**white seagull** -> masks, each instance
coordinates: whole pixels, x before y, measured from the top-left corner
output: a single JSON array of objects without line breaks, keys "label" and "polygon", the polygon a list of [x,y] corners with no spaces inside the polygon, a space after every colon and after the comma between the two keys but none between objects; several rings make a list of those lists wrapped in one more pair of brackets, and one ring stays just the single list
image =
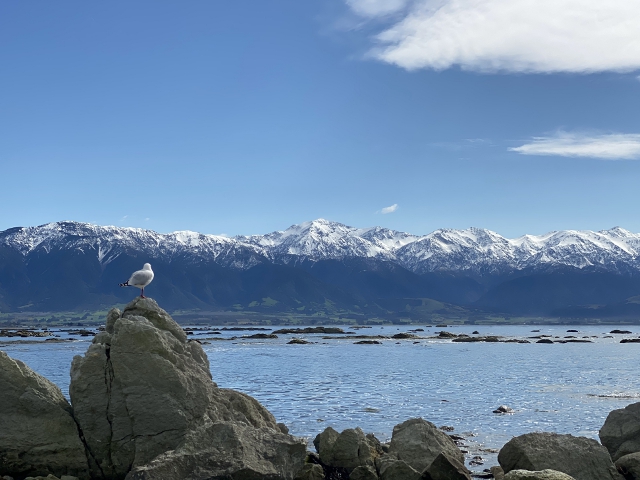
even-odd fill
[{"label": "white seagull", "polygon": [[150,284],[154,277],[154,274],[149,263],[145,263],[142,269],[137,271],[133,273],[128,281],[124,283],[118,284],[122,287],[129,286],[133,286],[141,289],[141,297],[146,298],[144,295],[144,288],[149,284]]}]

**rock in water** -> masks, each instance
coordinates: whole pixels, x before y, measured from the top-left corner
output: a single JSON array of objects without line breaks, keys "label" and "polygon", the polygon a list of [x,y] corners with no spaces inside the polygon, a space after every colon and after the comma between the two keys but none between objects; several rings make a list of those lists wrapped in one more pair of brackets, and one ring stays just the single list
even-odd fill
[{"label": "rock in water", "polygon": [[465,466],[464,464],[444,453],[440,453],[434,460],[422,473],[421,480],[471,480],[470,472]]},{"label": "rock in water", "polygon": [[610,412],[603,426],[600,430],[599,435],[602,444],[606,447],[614,462],[623,456],[640,451],[640,402],[626,406],[624,409],[617,409]]},{"label": "rock in water", "polygon": [[[253,398],[238,392],[218,388],[211,378],[208,359],[198,342],[189,340],[178,324],[150,298],[137,298],[125,307],[123,313],[113,308],[107,316],[106,331],[98,334],[84,356],[76,356],[72,362],[70,394],[76,418],[84,434],[89,451],[92,477],[114,480],[123,479],[131,469],[136,469],[136,478],[178,478],[156,476],[159,471],[166,471],[173,462],[175,471],[181,471],[181,479],[214,477],[195,460],[206,456],[208,466],[222,475],[231,475],[239,468],[272,478],[292,478],[304,463],[305,449],[303,442],[282,433],[273,416]],[[218,447],[205,442],[218,440],[228,434],[228,443]],[[250,456],[263,454],[269,461],[257,462]],[[159,456],[158,460],[146,469],[141,468]],[[284,451],[291,453],[289,457],[281,457]],[[265,444],[260,444],[257,439],[263,437]]]},{"label": "rock in water", "polygon": [[22,362],[11,358],[5,353],[0,351],[0,474],[20,478],[27,476],[46,476],[51,473],[57,476],[71,475],[85,479],[89,478],[86,454],[69,404],[58,387],[32,370]]},{"label": "rock in water", "polygon": [[396,456],[399,460],[403,460],[420,473],[433,462],[440,453],[445,453],[460,463],[464,464],[464,456],[449,436],[441,431],[432,423],[420,418],[414,418],[406,421],[394,427],[388,454]]},{"label": "rock in water", "polygon": [[526,434],[513,438],[499,452],[498,461],[506,474],[512,470],[521,470],[538,471],[550,469],[565,473],[579,480],[623,480],[616,470],[606,449],[596,441],[588,438],[542,432]]}]

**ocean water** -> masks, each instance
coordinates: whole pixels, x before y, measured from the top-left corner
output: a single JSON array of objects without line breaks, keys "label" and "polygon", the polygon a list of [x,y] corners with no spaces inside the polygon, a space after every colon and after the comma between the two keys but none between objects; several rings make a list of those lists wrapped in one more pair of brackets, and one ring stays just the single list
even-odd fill
[{"label": "ocean water", "polygon": [[[296,435],[311,440],[326,427],[331,426],[339,431],[358,426],[384,441],[389,439],[394,425],[414,417],[422,417],[438,425],[455,427],[453,432],[467,438],[469,457],[478,454],[486,460],[485,466],[496,464],[494,449],[498,449],[514,436],[535,431],[551,431],[595,438],[609,411],[640,401],[640,343],[619,343],[620,339],[640,337],[640,327],[588,326],[465,326],[445,329],[455,333],[470,333],[476,329],[482,334],[521,338],[539,335],[590,337],[593,343],[542,344],[492,343],[455,343],[442,339],[385,340],[379,345],[357,345],[347,334],[340,339],[323,339],[324,335],[280,335],[278,339],[260,340],[240,338],[257,332],[223,332],[219,336],[197,331],[191,338],[205,339],[239,337],[234,340],[211,340],[203,346],[209,358],[213,377],[220,387],[236,389],[254,396]],[[0,337],[0,348],[56,383],[67,395],[70,363],[74,355],[83,354],[89,344],[89,339],[63,343],[6,343]],[[357,330],[356,335],[391,335],[419,328],[415,326],[386,326]],[[506,405],[516,410],[512,415],[499,415],[491,412],[500,405]],[[605,338],[613,328],[630,329],[634,334]],[[293,336],[315,342],[305,345],[286,345]],[[429,337],[444,329],[422,327],[426,331],[413,333]],[[566,329],[577,329],[580,333],[568,333]]]}]

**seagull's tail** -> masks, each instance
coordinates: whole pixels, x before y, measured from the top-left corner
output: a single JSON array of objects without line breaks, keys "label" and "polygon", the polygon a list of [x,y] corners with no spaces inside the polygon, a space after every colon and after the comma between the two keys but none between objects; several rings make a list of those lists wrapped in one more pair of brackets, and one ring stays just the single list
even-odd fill
[{"label": "seagull's tail", "polygon": [[119,286],[121,287],[130,286],[128,282],[128,281],[124,283],[120,283]]}]

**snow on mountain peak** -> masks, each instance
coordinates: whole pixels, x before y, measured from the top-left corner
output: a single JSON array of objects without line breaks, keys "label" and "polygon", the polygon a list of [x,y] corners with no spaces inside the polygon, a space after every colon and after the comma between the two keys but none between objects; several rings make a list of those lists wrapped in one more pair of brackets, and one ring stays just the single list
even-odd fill
[{"label": "snow on mountain peak", "polygon": [[68,221],[55,222],[35,227],[18,227],[0,232],[0,244],[18,251],[25,256],[34,251],[71,248],[93,251],[103,266],[128,250],[142,251],[150,258],[170,258],[176,255],[190,255],[194,261],[212,261],[231,268],[246,269],[265,261],[285,263],[301,259],[319,261],[324,259],[373,258],[397,263],[416,273],[439,271],[477,273],[502,273],[517,270],[566,266],[578,268],[598,268],[614,271],[621,269],[640,270],[640,235],[619,227],[598,231],[563,230],[540,235],[526,235],[513,239],[508,239],[490,230],[473,227],[464,230],[442,229],[420,236],[381,227],[357,228],[322,219],[290,226],[285,230],[259,235],[228,237],[203,234],[191,231],[180,231],[164,234],[139,228],[104,226]]}]

